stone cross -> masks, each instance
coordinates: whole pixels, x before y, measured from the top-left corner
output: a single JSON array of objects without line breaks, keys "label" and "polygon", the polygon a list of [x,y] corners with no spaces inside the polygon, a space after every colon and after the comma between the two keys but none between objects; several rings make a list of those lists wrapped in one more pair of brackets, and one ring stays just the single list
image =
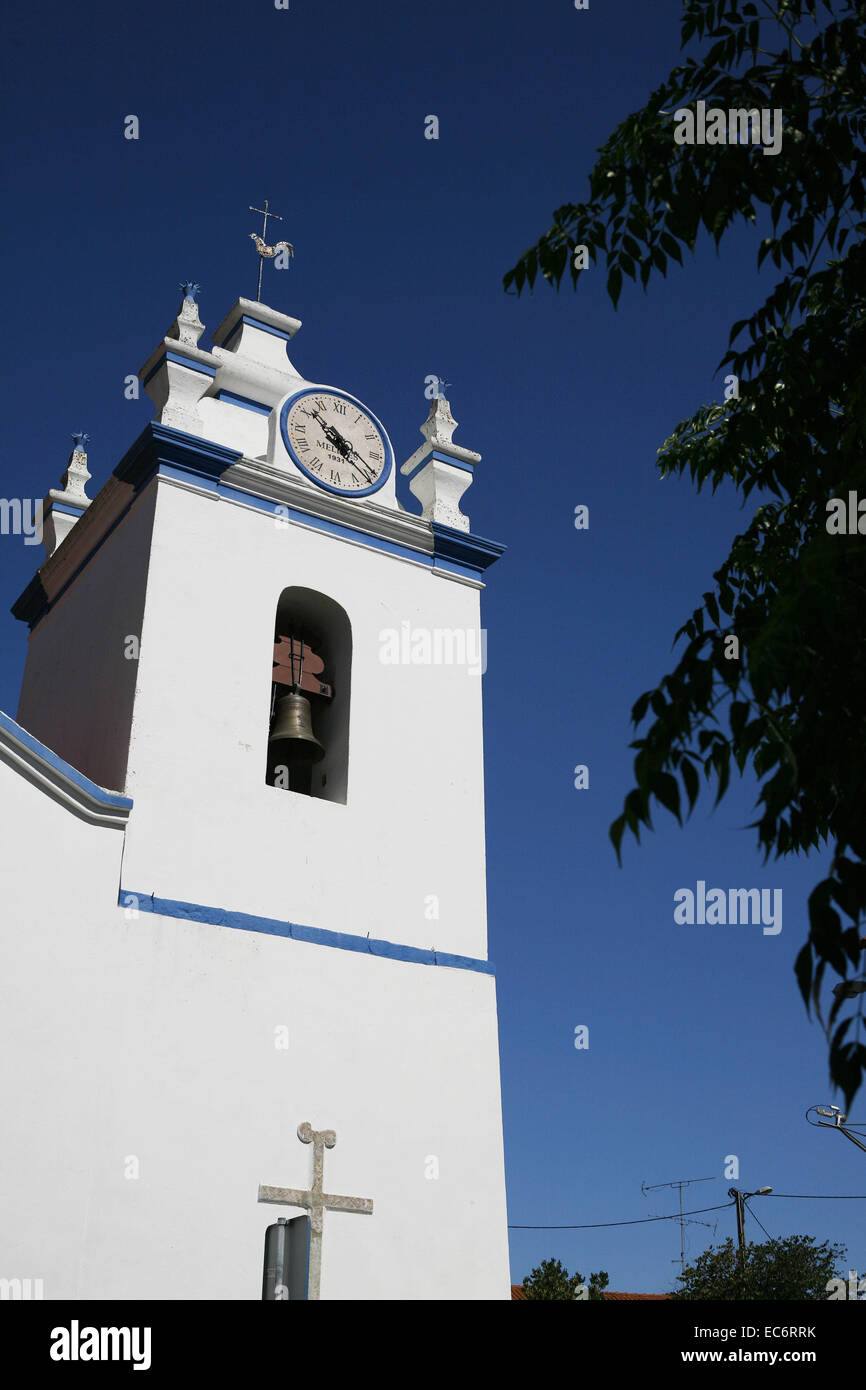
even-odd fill
[{"label": "stone cross", "polygon": [[323,1191],[323,1165],[325,1148],[333,1148],[336,1143],[336,1134],[333,1130],[315,1131],[307,1121],[298,1126],[297,1134],[302,1143],[313,1143],[313,1181],[310,1191],[259,1185],[258,1202],[302,1207],[310,1212],[310,1261],[308,1287],[308,1300],[320,1300],[321,1262],[324,1209],[369,1214],[373,1212],[373,1199],[328,1194]]}]

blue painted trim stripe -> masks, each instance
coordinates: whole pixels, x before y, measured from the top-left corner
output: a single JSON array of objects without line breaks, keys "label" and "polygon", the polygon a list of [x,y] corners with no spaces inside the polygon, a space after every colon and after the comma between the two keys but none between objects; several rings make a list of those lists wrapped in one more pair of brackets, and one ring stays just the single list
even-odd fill
[{"label": "blue painted trim stripe", "polygon": [[50,501],[46,510],[46,515],[50,512],[56,512],[67,515],[71,515],[79,518],[87,508],[84,506],[74,506]]},{"label": "blue painted trim stripe", "polygon": [[[458,577],[478,580],[489,559],[482,563],[465,563],[465,556],[474,557],[469,533],[456,533],[460,538],[455,556],[435,545],[432,553],[415,549],[305,511],[297,506],[274,501],[253,493],[234,488],[203,472],[196,480],[197,486],[221,496],[266,513],[287,519],[383,553],[406,559],[426,567],[446,571]],[[156,470],[162,476],[182,482],[189,480],[190,470],[161,462]],[[496,544],[482,541],[483,546]]]},{"label": "blue painted trim stripe", "polygon": [[146,386],[155,374],[167,361],[180,365],[198,373],[214,377],[216,373],[216,368],[179,355],[168,350],[157,362],[148,374],[143,380],[142,384]]},{"label": "blue painted trim stripe", "polygon": [[[279,512],[280,516],[307,526],[345,540],[431,568],[446,569],[457,576],[477,580],[479,576],[479,568],[449,561],[443,563],[442,557],[372,535],[358,528],[351,527],[307,512],[297,506],[274,502],[252,493],[247,493],[221,483],[209,484],[205,482],[199,485],[209,486],[221,496],[272,514]],[[174,470],[162,467],[161,472],[182,481],[184,477],[182,470]]]},{"label": "blue painted trim stripe", "polygon": [[464,532],[434,521],[432,526],[434,549],[434,556],[437,562],[443,557],[459,565],[466,566],[478,576],[505,553],[506,546],[499,543],[469,532]]},{"label": "blue painted trim stripe", "polygon": [[212,366],[177,354],[169,350],[166,354],[165,360],[180,365],[198,373],[210,376],[215,378],[216,372],[216,368]]},{"label": "blue painted trim stripe", "polygon": [[32,752],[36,754],[48,765],[60,773],[68,780],[89,794],[92,799],[106,806],[128,809],[132,809],[133,801],[121,794],[104,789],[88,778],[42,743],[5,713],[0,710],[0,727]]},{"label": "blue painted trim stripe", "polygon": [[271,414],[271,408],[241,395],[236,394],[226,390],[218,390],[213,398],[267,416]]},{"label": "blue painted trim stripe", "polygon": [[495,972],[491,962],[478,959],[406,946],[386,941],[304,926],[278,920],[139,893],[121,888],[118,898],[118,906],[130,907],[130,898],[135,898],[137,910],[159,915],[233,929],[257,932],[404,962],[460,969],[493,976]]},{"label": "blue painted trim stripe", "polygon": [[242,315],[236,322],[223,340],[219,342],[214,338],[215,345],[227,348],[229,343],[243,325],[251,326],[262,332],[268,333],[287,342],[291,341],[293,335],[283,330],[278,329],[262,321],[247,315]]},{"label": "blue painted trim stripe", "polygon": [[459,459],[438,449],[434,449],[408,472],[401,470],[402,476],[410,480],[416,476],[417,472],[432,461],[440,462],[474,475],[476,464]]},{"label": "blue painted trim stripe", "polygon": [[[277,502],[254,493],[234,488],[211,477],[203,476],[197,479],[197,486],[227,499],[266,513],[296,522],[341,538],[430,567],[434,565],[434,557],[430,552],[422,551],[374,536],[358,528],[354,528],[307,512],[293,505]],[[189,480],[188,470],[161,463],[158,469],[160,475],[180,482]],[[473,578],[477,577],[475,569],[456,565],[452,569],[457,573]]]},{"label": "blue painted trim stripe", "polygon": [[137,439],[114,470],[114,474],[120,481],[131,484],[137,492],[150,481],[163,463],[169,463],[186,471],[188,475],[211,479],[219,476],[230,466],[242,458],[241,451],[223,446],[152,421]]}]

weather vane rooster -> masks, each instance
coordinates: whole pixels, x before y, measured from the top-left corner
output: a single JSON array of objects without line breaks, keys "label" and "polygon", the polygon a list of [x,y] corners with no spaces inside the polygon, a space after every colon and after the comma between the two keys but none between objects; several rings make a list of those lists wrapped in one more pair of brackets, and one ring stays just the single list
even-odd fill
[{"label": "weather vane rooster", "polygon": [[249,233],[250,238],[254,241],[259,258],[259,267],[257,293],[257,301],[261,301],[262,270],[265,259],[273,259],[282,253],[287,257],[294,257],[294,246],[286,240],[279,241],[269,246],[264,239],[267,235],[267,223],[268,219],[282,220],[282,216],[269,212],[269,200],[266,199],[264,209],[259,209],[250,205],[250,210],[261,213],[264,217],[262,236],[255,233]]}]

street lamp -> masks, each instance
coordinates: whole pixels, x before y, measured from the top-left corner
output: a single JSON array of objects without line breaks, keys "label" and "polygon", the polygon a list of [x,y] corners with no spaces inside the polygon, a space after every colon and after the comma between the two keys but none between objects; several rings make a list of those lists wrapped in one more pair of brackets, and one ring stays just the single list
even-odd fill
[{"label": "street lamp", "polygon": [[[838,1129],[861,1150],[866,1151],[866,1145],[846,1125],[847,1116],[841,1113],[839,1107],[834,1105],[827,1106],[814,1106],[807,1110],[806,1115],[808,1122],[816,1127],[825,1127]],[[816,1114],[832,1121],[829,1125],[823,1120],[812,1121],[809,1117],[813,1109]]]},{"label": "street lamp", "polygon": [[729,1191],[728,1195],[733,1198],[736,1204],[738,1235],[739,1257],[741,1272],[745,1271],[746,1246],[745,1241],[744,1208],[745,1201],[749,1198],[758,1195],[770,1195],[774,1189],[769,1186],[765,1186],[753,1192],[742,1192],[732,1187]]}]

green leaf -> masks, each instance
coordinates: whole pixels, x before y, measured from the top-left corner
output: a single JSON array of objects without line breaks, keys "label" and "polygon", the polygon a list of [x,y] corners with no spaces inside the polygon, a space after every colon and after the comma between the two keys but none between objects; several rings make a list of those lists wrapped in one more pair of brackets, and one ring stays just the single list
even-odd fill
[{"label": "green leaf", "polygon": [[812,946],[807,942],[798,954],[794,967],[798,985],[808,1013],[810,1012],[812,979]]},{"label": "green leaf", "polygon": [[661,802],[661,804],[676,817],[677,821],[681,823],[679,786],[676,778],[670,774],[662,772],[656,772],[649,779],[650,792]]},{"label": "green leaf", "polygon": [[681,763],[680,768],[689,801],[689,813],[693,810],[699,791],[699,777],[695,768],[689,760],[684,757]]},{"label": "green leaf", "polygon": [[632,707],[631,716],[632,723],[635,727],[641,723],[646,714],[649,704],[653,692],[649,691],[641,695]]},{"label": "green leaf", "polygon": [[679,243],[676,238],[666,231],[662,231],[660,238],[660,242],[664,251],[682,267],[683,262]]},{"label": "green leaf", "polygon": [[609,835],[616,853],[618,862],[621,866],[621,844],[626,824],[626,818],[624,812],[610,825]]},{"label": "green leaf", "polygon": [[750,707],[747,702],[736,701],[731,703],[729,714],[730,725],[733,736],[735,740],[739,740],[746,725],[748,718]]}]

